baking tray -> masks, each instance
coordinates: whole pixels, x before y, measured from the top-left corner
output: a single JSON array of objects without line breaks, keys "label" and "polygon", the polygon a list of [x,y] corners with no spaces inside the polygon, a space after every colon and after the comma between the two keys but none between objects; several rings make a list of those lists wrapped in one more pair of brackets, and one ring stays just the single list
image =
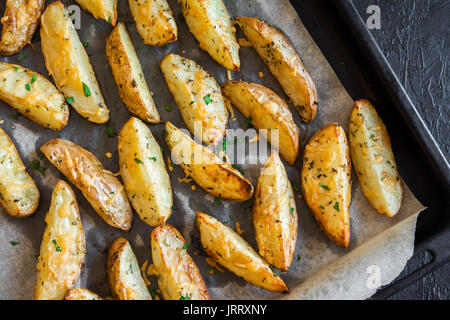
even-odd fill
[{"label": "baking tray", "polygon": [[390,133],[401,175],[416,196],[428,209],[419,216],[416,231],[415,256],[429,251],[432,257],[428,263],[406,276],[401,276],[390,285],[378,291],[374,298],[379,299],[387,298],[450,261],[450,218],[449,214],[450,200],[450,167],[443,154],[398,79],[351,0],[318,0],[310,1],[291,0],[303,23],[333,68],[339,78],[353,99],[368,98],[374,102]]}]

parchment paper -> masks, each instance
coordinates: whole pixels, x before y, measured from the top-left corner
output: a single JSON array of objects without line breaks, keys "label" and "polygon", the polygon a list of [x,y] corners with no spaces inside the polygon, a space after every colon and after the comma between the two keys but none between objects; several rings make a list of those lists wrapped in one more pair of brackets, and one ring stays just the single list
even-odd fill
[{"label": "parchment paper", "polygon": [[[207,265],[199,241],[199,235],[194,223],[195,211],[203,211],[233,225],[238,220],[244,232],[243,237],[255,247],[250,209],[238,203],[222,201],[217,205],[213,204],[214,198],[198,188],[191,191],[192,184],[177,182],[185,176],[179,167],[170,173],[174,195],[174,213],[168,222],[176,227],[191,244],[189,251],[201,270],[212,299],[339,299],[363,299],[373,295],[377,285],[388,284],[400,273],[413,251],[416,216],[424,209],[405,185],[402,209],[395,218],[389,219],[376,213],[363,196],[357,178],[353,175],[351,211],[351,243],[348,249],[339,248],[328,240],[312,217],[303,200],[296,196],[299,219],[299,233],[294,260],[288,272],[281,274],[292,293],[285,295],[271,293],[255,287],[228,272],[212,275],[207,274]],[[107,125],[97,125],[82,119],[72,108],[68,126],[62,132],[53,132],[37,125],[22,116],[17,120],[10,117],[16,111],[0,101],[0,119],[5,120],[0,126],[10,135],[27,167],[35,159],[39,159],[39,147],[51,138],[60,137],[71,140],[92,151],[109,171],[118,172],[117,138],[108,138],[106,128],[111,126],[117,134],[130,115],[118,95],[105,55],[105,39],[112,27],[82,11],[80,39],[88,42],[87,50],[112,117]],[[315,81],[319,94],[319,111],[314,123],[306,125],[301,121],[295,109],[291,106],[295,122],[301,127],[302,147],[314,133],[326,124],[335,121],[346,128],[353,102],[292,8],[288,0],[224,0],[232,16],[258,16],[284,31],[294,44]],[[38,211],[30,218],[19,220],[0,213],[0,299],[32,299],[36,273],[35,265],[44,228],[44,217],[49,205],[52,190],[62,175],[44,159],[40,164],[47,169],[44,175],[32,169],[28,170],[36,181],[41,192],[41,202]],[[179,27],[179,41],[169,46],[154,48],[143,44],[136,31],[126,1],[119,1],[119,21],[126,21],[150,88],[163,120],[169,120],[182,129],[186,127],[164,81],[158,63],[169,52],[177,53],[200,62],[220,83],[226,80],[226,71],[201,50],[179,15],[180,9],[175,0],[169,0],[170,4],[175,13]],[[108,226],[101,220],[78,190],[74,188],[78,200],[87,242],[86,263],[78,284],[105,296],[109,292],[105,270],[107,248],[117,236],[124,235],[131,243],[140,264],[150,257],[150,235],[152,228],[143,223],[135,213],[132,231],[126,234]],[[242,70],[232,74],[232,78],[258,82],[267,86],[286,98],[279,85],[252,48],[243,46],[240,51]],[[21,64],[47,76],[38,35],[33,38],[33,45],[25,48],[26,57],[19,63],[19,54],[12,57],[1,57],[1,61]],[[255,186],[263,160],[259,164],[244,166],[245,175]],[[300,185],[300,160],[295,165],[286,167],[290,179]],[[152,125],[151,130],[165,151],[165,159],[169,155],[161,134],[164,125]],[[235,109],[236,121],[230,121],[229,128],[242,128],[245,120]],[[163,109],[168,103],[174,107],[172,113]],[[156,279],[151,277],[151,288],[156,288]],[[104,155],[110,151],[113,156],[110,160]],[[65,0],[65,5],[73,5],[74,1]],[[260,71],[265,75],[261,78],[257,75]],[[13,247],[11,240],[19,243]],[[237,37],[244,37],[239,31]],[[2,2],[0,10],[5,10]]]}]

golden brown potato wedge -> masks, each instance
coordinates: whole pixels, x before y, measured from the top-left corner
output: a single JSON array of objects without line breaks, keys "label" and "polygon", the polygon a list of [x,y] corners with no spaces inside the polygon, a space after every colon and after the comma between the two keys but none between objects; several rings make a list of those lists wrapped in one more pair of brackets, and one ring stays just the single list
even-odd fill
[{"label": "golden brown potato wedge", "polygon": [[128,0],[131,13],[132,13],[136,26],[138,32],[145,44],[153,46],[162,46],[176,41],[178,37],[178,28],[171,9],[166,0]]},{"label": "golden brown potato wedge", "polygon": [[247,201],[253,194],[253,186],[240,172],[235,169],[227,162],[221,161],[212,151],[205,147],[196,143],[184,133],[169,122],[166,122],[166,142],[170,148],[173,161],[181,166],[187,176],[192,178],[195,182],[207,192],[216,197],[224,199],[239,201]]},{"label": "golden brown potato wedge", "polygon": [[216,145],[224,136],[228,119],[228,114],[220,88],[212,76],[200,66],[193,61],[171,53],[166,56],[161,62],[161,68],[169,88],[178,106],[184,121],[191,133],[206,144],[211,144]]},{"label": "golden brown potato wedge", "polygon": [[79,3],[82,8],[90,13],[97,19],[102,19],[115,26],[117,18],[117,10],[116,6],[117,4],[117,0],[74,0]]},{"label": "golden brown potato wedge", "polygon": [[109,35],[106,40],[106,53],[115,81],[117,85],[120,97],[131,113],[150,123],[160,123],[160,117],[144,76],[141,66],[124,22],[120,22]]},{"label": "golden brown potato wedge", "polygon": [[183,299],[194,300],[209,300],[209,295],[207,289],[200,272],[197,266],[187,251],[188,245],[180,233],[173,227],[169,225],[164,225],[154,229],[151,236],[151,243],[153,266],[158,278],[158,282],[162,295],[165,300],[179,300]]},{"label": "golden brown potato wedge", "polygon": [[62,3],[58,1],[47,6],[41,18],[41,44],[46,66],[48,71],[52,76],[58,89],[63,93],[67,100],[76,110],[83,117],[95,123],[105,123],[109,118],[109,111],[106,105],[98,84],[95,74],[84,47],[79,38],[68,12]]},{"label": "golden brown potato wedge", "polygon": [[239,46],[236,40],[235,33],[235,29],[229,14],[222,0],[178,0],[182,10],[183,15],[190,31],[198,41],[201,49],[209,53],[212,58],[227,69],[234,71],[239,71],[240,67],[239,50]]},{"label": "golden brown potato wedge", "polygon": [[196,223],[200,231],[200,238],[203,248],[210,257],[225,268],[252,284],[259,287],[270,291],[281,292],[288,292],[288,288],[281,278],[272,271],[268,263],[243,239],[229,227],[225,225],[216,219],[204,213],[197,212]]},{"label": "golden brown potato wedge", "polygon": [[119,134],[118,140],[119,163],[121,176],[123,180],[126,192],[134,208],[144,222],[152,226],[156,226],[164,224],[170,216],[172,212],[173,200],[172,190],[169,176],[167,172],[164,159],[159,145],[153,136],[149,128],[139,119],[132,117],[123,127]]},{"label": "golden brown potato wedge", "polygon": [[389,217],[394,217],[400,208],[402,200],[402,184],[390,143],[390,138],[386,128],[371,102],[367,100],[356,101],[350,118],[349,129],[350,151],[353,164],[363,191],[366,197],[373,207],[381,214],[385,214]]},{"label": "golden brown potato wedge", "polygon": [[34,296],[36,300],[60,300],[64,299],[67,290],[73,287],[80,274],[85,258],[86,249],[84,232],[79,213],[78,206],[75,195],[69,185],[65,181],[59,180],[53,192],[50,208],[45,218],[46,226],[40,248],[40,253],[37,265],[37,279],[34,291]]},{"label": "golden brown potato wedge", "polygon": [[0,22],[3,24],[2,31],[2,35],[0,43],[0,55],[11,55],[18,52],[29,43],[40,22],[40,18],[45,6],[45,0],[6,0],[6,7],[4,15]]},{"label": "golden brown potato wedge", "polygon": [[76,288],[68,290],[64,298],[66,300],[103,300],[100,296],[93,292],[87,289],[83,288]]},{"label": "golden brown potato wedge", "polygon": [[303,195],[306,202],[326,235],[338,245],[342,247],[348,247],[350,241],[349,208],[351,197],[351,165],[347,140],[344,130],[337,123],[332,123],[319,130],[309,141],[306,146],[303,157],[303,165],[301,173],[301,180]]},{"label": "golden brown potato wedge", "polygon": [[78,188],[103,220],[111,226],[125,231],[129,231],[131,227],[133,217],[131,208],[123,187],[119,180],[109,171],[105,169],[95,155],[83,148],[67,140],[61,139],[53,139],[42,145],[40,150],[51,163],[72,183]]},{"label": "golden brown potato wedge", "polygon": [[58,131],[63,129],[67,124],[69,117],[69,109],[63,96],[50,81],[38,73],[18,65],[4,63],[0,63],[0,98],[26,117],[42,126]]},{"label": "golden brown potato wedge", "polygon": [[265,258],[268,263],[283,271],[287,271],[292,261],[296,245],[298,224],[298,220],[295,200],[291,184],[288,178],[284,167],[277,153],[272,152],[262,170],[258,182],[255,193],[255,199],[252,211],[256,239],[260,255]]},{"label": "golden brown potato wedge", "polygon": [[240,81],[228,81],[222,84],[222,93],[247,119],[251,119],[251,124],[257,129],[268,129],[261,132],[267,140],[271,143],[271,130],[278,130],[278,140],[277,144],[281,154],[290,165],[294,164],[298,156],[300,148],[299,141],[300,130],[293,120],[292,115],[286,102],[271,90],[259,84]]},{"label": "golden brown potato wedge", "polygon": [[124,237],[119,237],[114,241],[109,250],[107,265],[107,273],[112,294],[115,299],[124,300],[153,300],[142,277],[138,262],[128,241]]},{"label": "golden brown potato wedge", "polygon": [[312,78],[306,69],[298,53],[290,41],[285,37],[283,33],[263,21],[256,18],[240,17],[235,19],[243,31],[246,37],[269,68],[271,72],[280,83],[283,89],[292,101],[304,121],[309,122],[313,121],[317,113],[318,101],[318,97],[316,88]]},{"label": "golden brown potato wedge", "polygon": [[40,193],[34,181],[26,171],[23,163],[13,143],[8,135],[0,128],[0,203],[8,215],[18,218],[23,218],[29,216],[35,212],[39,203]]}]

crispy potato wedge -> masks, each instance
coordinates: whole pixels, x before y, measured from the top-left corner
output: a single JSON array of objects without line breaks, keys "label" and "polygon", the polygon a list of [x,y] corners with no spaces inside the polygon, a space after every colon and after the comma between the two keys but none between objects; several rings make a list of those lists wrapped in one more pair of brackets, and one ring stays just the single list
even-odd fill
[{"label": "crispy potato wedge", "polygon": [[65,181],[59,180],[53,192],[49,210],[45,218],[46,225],[40,248],[40,253],[37,265],[37,279],[34,291],[34,296],[36,300],[61,300],[65,297],[67,290],[73,287],[81,272],[85,259],[86,248],[85,237],[76,199],[75,195],[69,185]]},{"label": "crispy potato wedge", "polygon": [[169,88],[181,113],[183,119],[191,133],[206,144],[211,144],[216,145],[224,136],[228,119],[228,114],[220,88],[212,76],[200,66],[193,61],[171,53],[166,56],[161,62],[161,68]]},{"label": "crispy potato wedge", "polygon": [[318,97],[316,88],[312,78],[305,67],[298,53],[290,41],[285,37],[283,33],[263,21],[256,18],[241,17],[236,19],[236,21],[243,31],[246,37],[269,68],[271,72],[281,85],[286,94],[292,101],[304,122],[312,122],[317,113],[318,101]]},{"label": "crispy potato wedge", "polygon": [[108,279],[113,297],[120,300],[153,300],[142,277],[138,262],[128,241],[122,237],[118,237],[113,243],[110,248],[108,253],[107,270]]},{"label": "crispy potato wedge", "polygon": [[0,99],[12,106],[16,110],[26,117],[42,126],[58,131],[63,129],[67,124],[69,117],[69,109],[63,96],[50,81],[38,73],[18,65],[4,63],[0,63]]},{"label": "crispy potato wedge", "polygon": [[150,123],[160,123],[160,117],[144,76],[143,72],[131,39],[124,23],[120,22],[109,35],[106,40],[106,53],[121,99],[131,113]]},{"label": "crispy potato wedge", "polygon": [[275,273],[271,269],[269,265],[248,243],[229,227],[225,225],[216,219],[204,213],[197,212],[196,223],[200,231],[200,238],[202,246],[206,253],[215,261],[233,273],[254,285],[269,291],[280,292],[288,292],[288,288],[281,278]]},{"label": "crispy potato wedge", "polygon": [[400,177],[392,150],[389,135],[385,126],[371,102],[367,100],[360,100],[355,102],[353,110],[350,117],[349,130],[350,151],[353,164],[363,191],[365,196],[374,208],[381,214],[385,214],[389,217],[395,216],[401,207],[403,189]]},{"label": "crispy potato wedge", "polygon": [[128,0],[130,9],[135,22],[137,30],[142,39],[145,44],[153,46],[162,46],[177,41],[178,35],[178,28],[172,11],[167,1],[165,0]]},{"label": "crispy potato wedge", "polygon": [[80,190],[91,205],[104,221],[111,226],[125,231],[129,231],[131,227],[133,218],[132,211],[123,186],[117,178],[109,171],[105,169],[95,155],[83,148],[67,140],[61,139],[52,139],[41,146],[40,150],[51,163],[72,183]]},{"label": "crispy potato wedge", "polygon": [[39,25],[42,12],[44,11],[45,4],[45,0],[7,0],[5,12],[1,22],[3,24],[2,31],[2,35],[0,43],[0,55],[11,55],[18,52],[30,42],[33,35]]},{"label": "crispy potato wedge", "polygon": [[190,31],[198,41],[201,49],[207,52],[217,62],[226,68],[233,71],[239,71],[240,67],[239,50],[239,46],[236,40],[235,33],[235,29],[229,14],[222,0],[178,0],[182,10],[183,15]]},{"label": "crispy potato wedge", "polygon": [[181,234],[173,227],[169,225],[164,225],[154,229],[151,235],[151,244],[153,265],[153,269],[158,277],[158,283],[162,295],[165,300],[179,300],[184,297],[190,300],[210,300],[207,289],[200,272],[196,264],[187,251],[187,244]]},{"label": "crispy potato wedge", "polygon": [[117,19],[117,10],[116,6],[117,4],[117,0],[75,0],[82,8],[90,13],[97,19],[102,19],[115,26]]},{"label": "crispy potato wedge", "polygon": [[80,41],[77,33],[68,12],[62,3],[58,1],[47,6],[41,18],[41,30],[40,28],[42,50],[48,72],[52,75],[56,85],[79,114],[90,121],[96,123],[105,123],[109,118],[109,111],[106,105],[98,84],[95,74],[83,45]]},{"label": "crispy potato wedge", "polygon": [[118,146],[120,173],[123,180],[126,192],[134,208],[144,222],[151,226],[156,226],[164,224],[172,213],[173,199],[171,184],[160,147],[148,127],[139,119],[132,117],[123,127],[118,136]]},{"label": "crispy potato wedge", "polygon": [[103,300],[100,296],[93,292],[87,289],[83,288],[76,288],[68,290],[64,298],[66,300]]},{"label": "crispy potato wedge", "polygon": [[347,140],[344,130],[337,123],[332,123],[319,130],[309,141],[306,146],[303,157],[303,165],[301,173],[301,182],[304,199],[313,213],[316,219],[327,236],[339,246],[344,247],[348,247],[350,241],[349,208],[351,197],[351,165]]},{"label": "crispy potato wedge", "polygon": [[284,167],[277,153],[273,151],[261,171],[255,193],[255,199],[252,211],[256,239],[260,255],[265,258],[268,263],[283,271],[287,271],[292,261],[295,249],[297,237],[298,221],[297,213],[294,195],[291,184],[288,178]]},{"label": "crispy potato wedge", "polygon": [[294,164],[299,154],[299,140],[300,130],[294,121],[288,106],[284,100],[271,90],[261,85],[254,83],[239,81],[227,81],[221,85],[223,95],[231,101],[231,102],[246,118],[251,119],[251,123],[257,130],[266,129],[269,131],[260,131],[269,142],[271,142],[271,130],[278,130],[279,134],[279,140],[274,142],[277,146],[281,154],[290,165]]},{"label": "crispy potato wedge", "polygon": [[166,122],[166,141],[171,151],[172,158],[176,164],[180,165],[187,176],[192,178],[199,186],[212,195],[219,198],[238,201],[247,201],[253,194],[253,186],[240,172],[235,169],[227,162],[221,161],[212,151],[205,147],[196,143],[181,131],[169,122]]},{"label": "crispy potato wedge", "polygon": [[34,181],[26,171],[23,163],[10,137],[0,127],[0,204],[8,215],[18,218],[23,218],[29,216],[35,212],[39,203],[40,193]]}]

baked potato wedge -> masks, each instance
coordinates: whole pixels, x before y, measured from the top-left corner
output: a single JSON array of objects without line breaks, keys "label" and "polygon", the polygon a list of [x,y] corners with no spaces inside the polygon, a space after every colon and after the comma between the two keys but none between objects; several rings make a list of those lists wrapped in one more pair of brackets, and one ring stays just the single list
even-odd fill
[{"label": "baked potato wedge", "polygon": [[63,129],[67,124],[69,117],[69,109],[63,96],[50,81],[38,73],[18,65],[3,63],[0,62],[0,99],[7,103],[24,116],[44,127],[58,131]]},{"label": "baked potato wedge", "polygon": [[123,127],[118,136],[118,146],[120,173],[124,184],[125,190],[132,205],[143,221],[151,226],[156,226],[164,224],[172,213],[173,199],[171,184],[160,147],[148,127],[139,119],[132,117]]},{"label": "baked potato wedge", "polygon": [[152,96],[147,84],[139,61],[131,39],[124,23],[120,22],[109,35],[106,40],[106,53],[121,99],[131,113],[144,120],[150,123],[160,123],[160,117]]},{"label": "baked potato wedge", "polygon": [[83,288],[76,288],[68,290],[64,298],[66,300],[103,300],[100,296],[93,292],[87,289]]},{"label": "baked potato wedge", "polygon": [[34,181],[26,171],[23,163],[10,137],[0,127],[0,204],[8,215],[17,218],[23,218],[29,216],[35,212],[39,203],[40,193]]},{"label": "baked potato wedge", "polygon": [[192,178],[199,186],[212,195],[219,198],[238,201],[247,201],[253,194],[253,186],[240,172],[235,169],[227,162],[221,161],[210,149],[198,144],[169,122],[166,122],[166,141],[171,151],[171,157],[175,164],[179,164],[187,176]]},{"label": "baked potato wedge", "polygon": [[117,18],[117,10],[116,6],[117,4],[117,0],[75,0],[83,9],[87,11],[91,14],[97,19],[102,19],[115,26]]},{"label": "baked potato wedge", "polygon": [[128,0],[131,13],[135,21],[137,30],[142,39],[145,44],[153,46],[162,46],[177,41],[178,35],[178,28],[172,11],[167,1],[165,0]]},{"label": "baked potato wedge", "polygon": [[34,296],[36,300],[61,300],[65,297],[67,290],[73,287],[81,272],[85,259],[86,248],[84,232],[75,195],[70,186],[65,181],[59,180],[53,192],[49,210],[45,217],[46,226],[40,248],[40,253],[37,265],[37,279],[34,291]]},{"label": "baked potato wedge", "polygon": [[350,241],[349,208],[351,197],[351,166],[348,143],[344,130],[337,123],[333,123],[326,126],[320,130],[310,139],[305,148],[303,158],[303,165],[301,173],[301,182],[303,194],[305,200],[316,219],[327,236],[339,246],[344,247],[348,247]]},{"label": "baked potato wedge", "polygon": [[239,50],[239,46],[236,40],[235,33],[235,29],[229,14],[222,0],[178,0],[182,10],[183,15],[190,31],[198,41],[201,49],[207,52],[217,62],[226,68],[233,71],[239,71],[240,67]]},{"label": "baked potato wedge", "polygon": [[207,289],[200,272],[196,264],[187,251],[187,244],[181,234],[173,227],[169,225],[164,225],[156,228],[152,231],[151,238],[151,245],[153,265],[153,269],[158,277],[158,283],[162,295],[165,300],[179,300],[183,299],[196,300],[209,300],[209,295]]},{"label": "baked potato wedge", "polygon": [[128,241],[124,237],[119,237],[114,241],[109,250],[107,264],[107,273],[111,291],[114,298],[120,300],[153,300],[142,277],[138,262]]},{"label": "baked potato wedge", "polygon": [[293,165],[298,157],[300,148],[299,141],[300,130],[294,121],[292,115],[286,102],[271,90],[259,84],[241,81],[227,81],[221,85],[223,95],[230,100],[233,105],[243,114],[245,118],[251,119],[251,124],[257,129],[267,129],[267,131],[260,131],[269,142],[271,142],[271,130],[278,130],[279,134],[278,141],[275,141],[281,154],[290,165]]},{"label": "baked potato wedge", "polygon": [[41,146],[40,150],[51,163],[72,183],[80,190],[88,201],[103,220],[111,226],[125,231],[129,231],[131,227],[133,217],[131,208],[123,187],[119,180],[109,171],[105,169],[95,155],[83,148],[67,140],[61,139],[52,139]]},{"label": "baked potato wedge", "polygon": [[8,56],[18,52],[30,42],[32,37],[39,25],[40,19],[45,6],[45,0],[6,0],[6,8],[3,16],[1,20],[2,26],[2,34],[0,42],[0,55]]},{"label": "baked potato wedge", "polygon": [[283,89],[294,105],[305,122],[312,122],[317,113],[318,103],[318,97],[316,88],[313,80],[308,72],[295,48],[282,32],[271,26],[265,22],[256,18],[244,17],[236,18],[237,24],[241,27],[246,37],[269,68],[271,72],[279,82]]},{"label": "baked potato wedge", "polygon": [[200,66],[193,61],[171,53],[162,60],[160,65],[165,79],[179,109],[183,119],[191,133],[204,143],[215,145],[224,137],[228,120],[228,114],[220,88],[212,76]]},{"label": "baked potato wedge", "polygon": [[371,102],[367,100],[359,100],[355,102],[350,118],[349,129],[349,137],[351,158],[362,189],[365,196],[371,204],[380,214],[384,214],[391,218],[396,215],[401,206],[403,189],[400,177],[392,150],[389,135],[385,126]]},{"label": "baked potato wedge", "polygon": [[109,111],[106,105],[98,84],[95,74],[84,47],[79,38],[69,14],[62,2],[57,1],[48,5],[41,18],[41,26],[40,30],[42,51],[45,59],[45,63],[48,71],[52,76],[57,87],[64,95],[69,103],[74,107],[79,114],[88,120],[97,123],[105,123],[109,118]]},{"label": "baked potato wedge", "polygon": [[294,195],[291,184],[287,176],[284,166],[276,152],[272,152],[261,171],[255,193],[255,199],[252,210],[254,229],[255,227],[255,235],[260,255],[265,258],[268,263],[283,271],[287,271],[292,261],[296,245],[298,225],[298,219]]},{"label": "baked potato wedge", "polygon": [[197,212],[196,223],[200,231],[200,240],[203,248],[210,257],[228,270],[252,284],[266,290],[277,292],[288,292],[288,288],[281,278],[275,273],[271,269],[268,263],[242,238],[233,230],[216,219],[204,213]]}]

